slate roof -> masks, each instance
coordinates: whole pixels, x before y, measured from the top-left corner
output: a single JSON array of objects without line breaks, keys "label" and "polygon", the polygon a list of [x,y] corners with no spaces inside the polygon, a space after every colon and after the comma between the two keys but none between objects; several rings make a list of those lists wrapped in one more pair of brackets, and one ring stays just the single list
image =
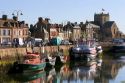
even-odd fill
[{"label": "slate roof", "polygon": [[106,21],[108,22],[104,23],[103,27],[107,28],[111,28],[112,26],[115,22],[116,21]]},{"label": "slate roof", "polygon": [[92,28],[92,27],[96,28],[100,28],[100,26],[90,23],[89,22],[86,26],[86,28]]},{"label": "slate roof", "polygon": [[76,29],[80,29],[80,26],[78,25],[76,25],[72,28]]}]

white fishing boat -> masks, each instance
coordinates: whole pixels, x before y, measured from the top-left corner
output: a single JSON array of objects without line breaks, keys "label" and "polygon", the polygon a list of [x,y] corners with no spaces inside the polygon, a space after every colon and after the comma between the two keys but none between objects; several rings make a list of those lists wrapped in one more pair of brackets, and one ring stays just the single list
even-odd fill
[{"label": "white fishing boat", "polygon": [[94,41],[96,40],[89,40],[87,41],[86,41],[82,43],[77,43],[76,46],[72,47],[69,52],[70,52],[70,56],[72,59],[72,56],[75,60],[77,58],[81,59],[82,57],[88,59],[89,58],[90,59],[91,58],[92,59],[96,57],[98,53],[102,53],[102,47],[96,42]]},{"label": "white fishing boat", "polygon": [[103,51],[102,46],[97,42],[96,41],[94,45],[96,46],[97,53],[102,53]]},{"label": "white fishing boat", "polygon": [[46,52],[45,50],[45,46],[43,44],[42,49],[42,55],[43,53],[46,57],[46,60],[47,64],[48,66],[48,64],[52,66],[55,66],[56,59],[56,55],[55,57],[53,53],[51,54]]},{"label": "white fishing boat", "polygon": [[48,53],[47,58],[49,60],[49,64],[53,66],[55,66],[56,58],[55,56],[50,56]]},{"label": "white fishing boat", "polygon": [[[81,59],[82,57],[87,59],[89,57],[92,56],[91,57],[96,57],[97,53],[96,46],[88,44],[77,44],[77,45],[71,48],[70,51],[70,56],[71,58],[74,57],[74,59],[79,58]],[[90,55],[95,55],[93,56]],[[89,56],[88,56],[88,55],[89,55]]]}]

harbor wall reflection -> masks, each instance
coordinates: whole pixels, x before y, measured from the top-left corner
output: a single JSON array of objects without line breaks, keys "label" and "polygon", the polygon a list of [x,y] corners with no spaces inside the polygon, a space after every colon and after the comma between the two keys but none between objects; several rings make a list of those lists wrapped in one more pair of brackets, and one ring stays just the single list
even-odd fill
[{"label": "harbor wall reflection", "polygon": [[[0,74],[2,75],[0,79],[0,83],[14,83],[12,82],[18,83],[22,83],[22,81],[25,81],[31,83],[43,82],[46,83],[63,83],[82,82],[89,81],[91,83],[110,83],[111,80],[116,80],[121,78],[117,78],[117,75],[120,74],[119,71],[122,67],[123,68],[125,69],[125,61],[121,60],[113,59],[105,56],[103,56],[107,58],[102,58],[102,62],[99,62],[97,58],[97,60],[89,61],[73,62],[68,63],[63,65],[63,66],[58,67],[57,69],[53,67],[53,68],[47,71],[46,70],[40,73],[39,72],[35,72],[37,73],[32,75],[33,74],[26,76],[28,75],[22,75],[10,76],[6,74],[4,74],[8,69],[9,65],[0,66],[1,71]],[[30,80],[26,80],[26,78],[29,79],[29,78],[38,77]],[[25,79],[21,79],[17,76],[21,76],[21,78],[25,78]],[[125,81],[123,80],[122,80],[120,81]]]}]

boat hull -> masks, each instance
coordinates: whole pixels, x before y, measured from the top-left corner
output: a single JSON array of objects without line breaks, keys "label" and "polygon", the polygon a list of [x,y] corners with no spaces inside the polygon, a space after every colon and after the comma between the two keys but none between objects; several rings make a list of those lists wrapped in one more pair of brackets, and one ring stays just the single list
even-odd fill
[{"label": "boat hull", "polygon": [[44,71],[39,71],[41,72],[28,73],[18,74],[14,74],[10,75],[13,79],[21,82],[27,82],[36,80],[36,81],[41,78],[44,79],[46,76],[46,72]]},{"label": "boat hull", "polygon": [[112,46],[110,50],[109,51],[109,52],[116,53],[125,53],[125,46],[123,45],[115,45],[117,46]]},{"label": "boat hull", "polygon": [[44,69],[46,66],[46,62],[44,62],[37,64],[22,64],[15,62],[13,68],[12,67],[13,73],[15,73],[13,72],[18,73],[31,72],[35,71],[44,70]]}]

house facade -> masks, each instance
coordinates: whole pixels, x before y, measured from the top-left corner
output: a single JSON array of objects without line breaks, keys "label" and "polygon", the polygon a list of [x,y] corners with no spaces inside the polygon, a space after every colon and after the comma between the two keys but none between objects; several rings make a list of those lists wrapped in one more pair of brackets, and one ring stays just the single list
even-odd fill
[{"label": "house facade", "polygon": [[100,26],[93,24],[88,22],[87,24],[86,22],[86,28],[85,26],[86,30],[85,33],[86,31],[86,35],[88,39],[88,40],[95,39],[100,39],[100,34],[99,36],[100,32],[99,34],[100,30]]},{"label": "house facade", "polygon": [[73,28],[72,37],[72,41],[78,41],[76,40],[80,39],[81,35],[81,27],[79,25],[75,25]]},{"label": "house facade", "polygon": [[3,44],[7,44],[11,42],[11,44],[14,38],[19,38],[23,39],[24,42],[25,40],[28,36],[29,29],[28,24],[27,24],[23,21],[19,21],[15,19],[18,18],[14,16],[13,19],[9,19],[8,20],[7,15],[3,15],[1,19],[0,17],[0,43]]},{"label": "house facade", "polygon": [[51,24],[50,27],[50,39],[55,38],[59,35],[59,28],[58,24]]},{"label": "house facade", "polygon": [[49,26],[50,28],[49,19],[48,18],[42,19],[44,18],[40,17],[39,16],[38,21],[35,25],[31,26],[30,25],[31,35],[36,38],[40,38],[44,41],[49,41]]}]

